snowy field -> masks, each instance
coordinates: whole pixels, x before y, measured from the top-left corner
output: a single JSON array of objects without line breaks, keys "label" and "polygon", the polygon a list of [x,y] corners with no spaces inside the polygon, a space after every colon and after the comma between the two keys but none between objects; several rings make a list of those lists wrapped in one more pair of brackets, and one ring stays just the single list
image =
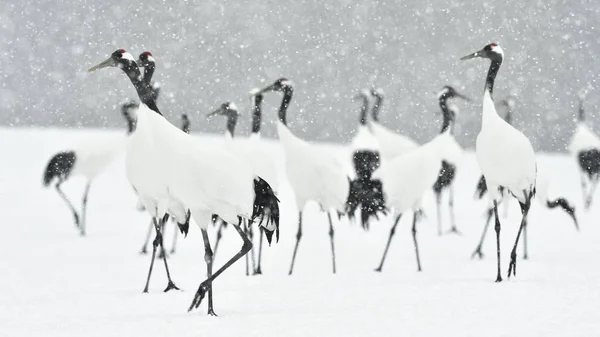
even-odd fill
[{"label": "snowy field", "polygon": [[[3,222],[0,250],[0,336],[264,336],[591,336],[600,334],[600,267],[600,228],[596,220],[599,208],[583,213],[575,162],[565,155],[540,155],[537,163],[555,172],[551,195],[563,195],[576,203],[581,229],[578,233],[569,218],[559,210],[550,211],[535,201],[530,214],[529,238],[530,260],[518,260],[517,278],[496,285],[493,230],[489,230],[483,261],[469,259],[483,227],[485,202],[474,202],[472,196],[479,174],[474,155],[466,154],[458,167],[456,201],[458,226],[464,235],[437,237],[433,198],[430,194],[425,201],[426,218],[418,226],[423,272],[417,273],[408,217],[401,221],[382,274],[373,271],[379,262],[392,219],[384,219],[366,232],[345,220],[335,223],[338,273],[332,276],[327,217],[313,205],[308,206],[294,276],[287,275],[297,228],[296,209],[286,185],[280,193],[283,211],[280,242],[264,249],[262,276],[246,277],[243,258],[214,283],[216,318],[206,316],[206,299],[199,311],[186,312],[199,283],[205,278],[204,251],[199,229],[192,225],[187,239],[179,238],[177,253],[168,258],[174,280],[182,290],[162,293],[167,281],[162,264],[157,263],[149,294],[141,294],[150,257],[139,253],[150,218],[135,209],[135,198],[124,174],[123,155],[93,183],[90,195],[86,237],[80,237],[73,224],[71,214],[55,192],[42,187],[42,173],[48,159],[58,151],[91,137],[121,137],[121,131],[73,131],[50,129],[2,129],[0,192]],[[504,276],[520,217],[518,206],[514,200],[502,230]],[[240,249],[241,241],[233,228],[226,229],[217,257],[216,268]],[[77,178],[64,184],[65,193],[78,204],[84,181]],[[165,238],[167,249],[171,247],[172,227],[168,228]],[[215,230],[209,231],[214,241]]]}]

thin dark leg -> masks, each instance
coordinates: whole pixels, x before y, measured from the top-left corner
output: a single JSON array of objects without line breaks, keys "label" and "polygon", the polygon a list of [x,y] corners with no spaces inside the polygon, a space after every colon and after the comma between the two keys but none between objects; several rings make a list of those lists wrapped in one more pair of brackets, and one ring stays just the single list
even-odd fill
[{"label": "thin dark leg", "polygon": [[148,229],[144,243],[140,252],[142,254],[147,254],[147,247],[152,231],[154,226],[153,224],[153,220],[150,220],[149,226]]},{"label": "thin dark leg", "polygon": [[452,184],[449,188],[449,212],[451,224],[451,228],[448,233],[453,233],[459,235],[462,233],[457,229],[455,217],[454,206],[454,190]]},{"label": "thin dark leg", "polygon": [[[209,240],[208,233],[205,229],[201,229],[203,239],[205,248],[205,260],[207,267],[207,277],[209,280],[212,276],[213,258],[213,253],[211,249]],[[212,282],[208,282],[208,310],[207,314],[211,316],[217,316],[214,311],[213,306],[213,295]]]},{"label": "thin dark leg", "polygon": [[484,255],[482,252],[482,246],[484,242],[489,225],[490,225],[491,219],[494,214],[494,210],[495,209],[492,208],[488,209],[488,213],[485,226],[482,233],[479,243],[474,251],[471,256],[472,259],[476,257],[476,256],[480,259],[482,259]]},{"label": "thin dark leg", "polygon": [[80,228],[80,221],[79,216],[77,212],[72,204],[60,188],[61,183],[62,185],[62,180],[61,182],[57,183],[55,187],[59,195],[65,202],[71,211],[73,215],[76,227]]},{"label": "thin dark leg", "polygon": [[437,219],[437,221],[438,236],[440,236],[442,235],[442,226],[441,221],[442,223],[441,214],[441,192],[435,192],[436,196]]},{"label": "thin dark leg", "polygon": [[260,275],[262,274],[261,265],[262,252],[264,228],[261,226],[259,226],[259,237],[260,235],[259,242],[259,246],[258,253],[257,264],[256,268],[254,272],[254,275]]},{"label": "thin dark leg", "polygon": [[413,240],[415,248],[416,257],[418,270],[419,272],[422,271],[418,245],[416,233],[417,234],[416,226],[417,220],[417,212],[414,212],[413,218],[412,231]]},{"label": "thin dark leg", "polygon": [[513,248],[511,252],[511,258],[508,271],[508,277],[510,278],[511,274],[516,277],[516,251],[519,240],[521,233],[526,226],[528,213],[529,211],[531,200],[531,193],[524,191],[525,196],[525,200],[526,198],[525,204],[521,204],[522,212],[523,214],[521,223]]},{"label": "thin dark leg", "polygon": [[496,200],[494,200],[494,206],[493,210],[495,218],[495,230],[496,234],[497,252],[497,278],[495,282],[502,282],[501,272],[500,267],[501,269],[501,258],[500,237],[501,225],[498,214],[498,205]]},{"label": "thin dark leg", "polygon": [[81,236],[85,236],[86,232],[86,216],[88,197],[89,192],[91,183],[89,181],[86,185],[83,196],[82,201],[82,207],[80,223],[79,230],[80,228],[80,234]]},{"label": "thin dark leg", "polygon": [[394,236],[396,228],[401,218],[402,214],[399,214],[396,218],[396,219],[390,231],[390,232],[384,252],[380,264],[375,270],[377,272],[381,272],[385,260],[391,243],[392,237]]},{"label": "thin dark leg", "polygon": [[292,274],[296,257],[299,245],[300,240],[302,236],[302,212],[299,212],[298,231],[297,231],[295,248],[294,249],[291,263],[289,273],[290,276]]},{"label": "thin dark leg", "polygon": [[[179,290],[179,289],[174,283],[171,278],[166,258],[166,255],[163,242],[163,237],[161,233],[159,243],[161,250],[163,254],[162,258],[164,263],[166,272],[168,279],[168,284],[164,291],[164,292],[168,292],[170,290],[174,289]],[[160,223],[156,225],[157,230],[158,229],[160,228],[164,229],[165,225],[165,224],[168,220],[169,215],[167,213],[160,222]]]},{"label": "thin dark leg", "polygon": [[213,255],[216,256],[220,241],[221,241],[222,236],[222,232],[225,225],[225,222],[221,220],[221,222],[218,228],[216,236],[215,245],[213,252]]},{"label": "thin dark leg", "polygon": [[162,235],[158,229],[158,226],[154,225],[156,224],[156,219],[152,217],[151,223],[155,226],[156,232],[156,236],[152,243],[153,249],[151,258],[151,262],[148,273],[147,278],[147,280],[144,288],[143,293],[148,293],[148,289],[151,276],[153,269],[153,265],[155,260],[157,247],[159,246],[159,241],[160,241],[159,237]]},{"label": "thin dark leg", "polygon": [[[161,235],[160,249],[158,254],[158,258],[161,259],[165,258],[167,254],[166,255],[166,251],[164,247],[164,235]],[[165,232],[166,223],[168,222],[166,218],[163,218],[163,221],[159,222],[161,234],[164,234]]]},{"label": "thin dark leg", "polygon": [[[172,243],[172,248],[170,250],[170,254],[174,254],[176,251],[176,245],[178,237],[178,230],[179,229],[175,228]],[[175,222],[174,225],[176,225]],[[211,252],[212,254],[212,251]]]},{"label": "thin dark leg", "polygon": [[233,225],[236,230],[244,242],[242,247],[240,251],[236,254],[226,263],[210,277],[206,280],[201,283],[188,310],[189,311],[199,306],[201,302],[205,295],[206,291],[210,288],[212,283],[219,275],[252,249],[252,242],[249,240],[240,227],[241,219],[238,225]]},{"label": "thin dark leg", "polygon": [[[254,251],[254,247],[246,256],[250,255],[251,265],[251,269],[253,273],[253,275],[256,268],[256,261]],[[254,239],[253,228],[250,222],[248,222],[245,220],[243,221],[246,221],[247,229],[247,234],[250,241],[254,243]],[[248,271],[247,276],[250,275]]]},{"label": "thin dark leg", "polygon": [[[245,234],[252,243],[253,241],[253,233],[250,225],[244,218],[243,222],[244,232]],[[245,255],[246,269],[246,276],[250,276],[250,268],[249,255],[253,254],[252,250],[250,253]],[[252,256],[253,263],[252,270],[254,270],[254,257]]]},{"label": "thin dark leg", "polygon": [[335,275],[336,271],[336,260],[335,255],[334,236],[334,230],[333,228],[331,216],[329,212],[327,212],[328,219],[329,223],[329,233],[331,245],[332,254],[332,258],[333,272]]}]

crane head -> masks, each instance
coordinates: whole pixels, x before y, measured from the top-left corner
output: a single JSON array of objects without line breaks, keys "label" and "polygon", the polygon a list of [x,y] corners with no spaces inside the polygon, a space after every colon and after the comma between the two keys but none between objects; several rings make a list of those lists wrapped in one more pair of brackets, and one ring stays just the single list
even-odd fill
[{"label": "crane head", "polygon": [[493,60],[497,60],[501,61],[503,58],[503,51],[499,44],[495,43],[490,43],[480,50],[470,54],[462,57],[461,60],[466,60],[471,59],[476,57],[487,58]]},{"label": "crane head", "polygon": [[155,60],[152,54],[148,51],[146,51],[140,54],[138,60],[135,62],[137,63],[139,67],[147,67],[155,64]]},{"label": "crane head", "polygon": [[88,69],[88,72],[92,72],[96,70],[108,67],[117,67],[124,68],[130,64],[135,62],[135,61],[132,55],[123,49],[119,49],[113,52],[109,58],[92,67]]},{"label": "crane head", "polygon": [[291,81],[287,79],[282,77],[282,78],[277,79],[273,84],[259,91],[260,94],[271,91],[279,92],[288,90],[292,89],[293,85]]}]

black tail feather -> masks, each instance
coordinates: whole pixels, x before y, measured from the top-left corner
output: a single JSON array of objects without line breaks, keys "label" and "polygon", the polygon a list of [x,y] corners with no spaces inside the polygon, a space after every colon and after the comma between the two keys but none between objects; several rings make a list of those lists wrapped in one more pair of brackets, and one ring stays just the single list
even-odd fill
[{"label": "black tail feather", "polygon": [[75,152],[71,151],[64,152],[60,152],[53,156],[50,160],[46,167],[44,174],[43,181],[43,186],[48,187],[52,181],[56,178],[60,180],[65,180],[69,175],[75,163],[76,157]]},{"label": "black tail feather", "polygon": [[387,211],[385,204],[385,200],[381,181],[377,180],[359,178],[349,182],[350,184],[350,188],[348,198],[346,204],[346,211],[350,219],[352,219],[356,216],[356,212],[360,207],[361,215],[361,225],[363,229],[368,230],[371,217],[379,218],[379,213],[386,215]]},{"label": "black tail feather", "polygon": [[[453,181],[455,176],[456,168],[453,164],[450,163],[445,160],[442,161],[442,166],[438,174],[438,178],[434,184],[433,188],[435,192],[439,194],[442,190],[450,185]],[[479,190],[479,183],[478,188]]]},{"label": "black tail feather", "polygon": [[379,153],[377,151],[367,150],[359,150],[354,152],[353,157],[353,163],[356,174],[358,178],[366,179],[370,179],[374,171],[379,167],[380,163]]},{"label": "black tail feather", "polygon": [[485,178],[482,174],[478,182],[475,193],[475,197],[478,199],[482,199],[482,198],[487,192],[487,187]]},{"label": "black tail feather", "polygon": [[[279,237],[279,218],[280,214],[279,209],[279,201],[271,187],[266,181],[259,177],[254,178],[254,188],[255,196],[251,220],[254,221],[258,219],[259,225],[261,225],[265,228],[264,232],[270,246],[272,241],[273,231],[276,235],[276,240],[278,243]],[[267,222],[263,225],[264,220]],[[274,225],[275,229],[270,225]]]}]

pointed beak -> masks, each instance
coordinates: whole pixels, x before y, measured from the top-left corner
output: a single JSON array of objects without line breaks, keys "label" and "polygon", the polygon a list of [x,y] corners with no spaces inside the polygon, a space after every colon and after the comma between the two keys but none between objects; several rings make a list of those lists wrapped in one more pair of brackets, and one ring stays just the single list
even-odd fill
[{"label": "pointed beak", "polygon": [[272,84],[255,93],[254,95],[261,94],[268,92],[275,91],[275,86],[276,85]]},{"label": "pointed beak", "polygon": [[96,70],[108,67],[115,66],[116,66],[116,62],[111,58],[108,58],[108,59],[88,69],[88,72],[92,72]]},{"label": "pointed beak", "polygon": [[217,110],[211,112],[206,115],[207,117],[211,117],[218,114],[224,114],[224,110],[221,108],[220,108],[216,109]]},{"label": "pointed beak", "polygon": [[481,49],[480,51],[475,52],[471,54],[461,57],[460,60],[466,60],[478,57],[481,57],[482,53]]}]

